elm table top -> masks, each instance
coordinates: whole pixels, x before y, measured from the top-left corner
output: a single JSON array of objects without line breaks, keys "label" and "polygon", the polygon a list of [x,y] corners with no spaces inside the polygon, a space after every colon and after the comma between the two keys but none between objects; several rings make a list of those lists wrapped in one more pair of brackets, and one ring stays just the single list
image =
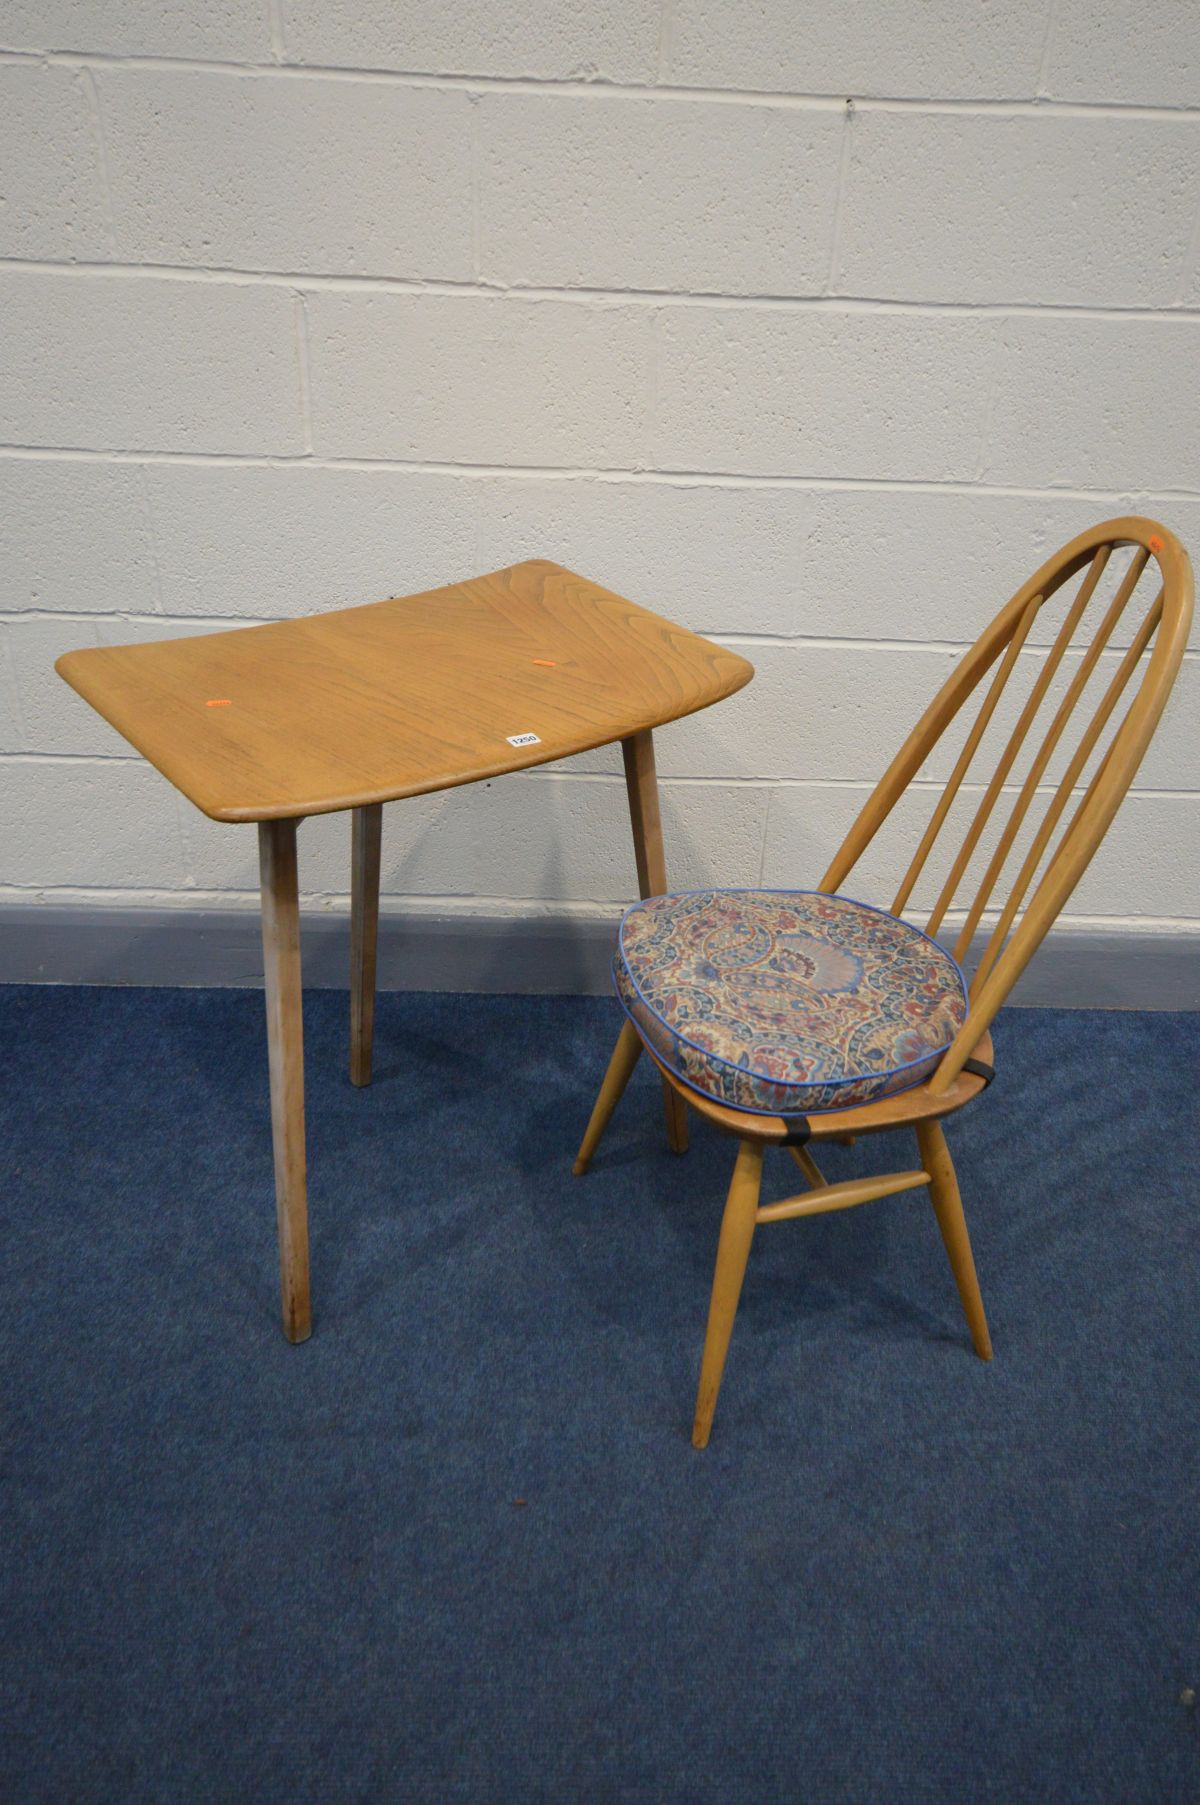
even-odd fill
[{"label": "elm table top", "polygon": [[448,788],[582,752],[692,713],[741,689],[754,674],[747,660],[551,562],[535,560],[432,591],[277,623],[172,640],[71,651],[56,661],[59,674],[201,810],[218,821],[249,822],[335,811]]}]

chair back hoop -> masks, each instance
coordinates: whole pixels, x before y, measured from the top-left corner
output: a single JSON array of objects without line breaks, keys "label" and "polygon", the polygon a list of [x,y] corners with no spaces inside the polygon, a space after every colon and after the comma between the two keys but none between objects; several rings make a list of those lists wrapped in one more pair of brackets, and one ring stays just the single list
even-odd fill
[{"label": "chair back hoop", "polygon": [[[1040,715],[1064,655],[1079,659],[1017,791],[1017,796],[965,913],[953,951],[962,960],[988,907],[997,917],[971,982],[967,1018],[929,1083],[937,1095],[951,1087],[1086,870],[1129,788],[1155,731],[1182,661],[1193,613],[1193,578],[1187,553],[1172,532],[1150,519],[1132,516],[1105,521],[1069,542],[1023,585],[959,662],[868,799],[818,888],[838,891],[963,707],[995,666],[994,675],[891,907],[900,916],[949,815],[964,781],[1043,607],[1081,570],[1085,573],[1030,687],[1028,696],[987,781],[925,929],[934,935],[950,910],[1006,787],[1033,723]],[[1042,794],[1048,765],[1120,619],[1138,592],[1153,596],[1057,783],[1005,898],[993,902],[1001,876],[1034,804]],[[1073,643],[1115,550],[1130,547],[1133,553],[1090,640]],[[1139,669],[1142,675],[1125,713],[1077,798],[1082,778],[1126,689]],[[1073,799],[1076,807],[1052,852],[1045,857],[1059,821]]]}]

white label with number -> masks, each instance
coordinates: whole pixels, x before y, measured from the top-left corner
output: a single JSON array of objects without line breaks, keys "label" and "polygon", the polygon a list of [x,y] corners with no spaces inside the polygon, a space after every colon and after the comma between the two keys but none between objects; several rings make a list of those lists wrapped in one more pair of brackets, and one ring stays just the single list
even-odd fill
[{"label": "white label with number", "polygon": [[535,745],[542,743],[539,736],[531,732],[527,732],[519,734],[507,736],[507,743],[516,748]]}]

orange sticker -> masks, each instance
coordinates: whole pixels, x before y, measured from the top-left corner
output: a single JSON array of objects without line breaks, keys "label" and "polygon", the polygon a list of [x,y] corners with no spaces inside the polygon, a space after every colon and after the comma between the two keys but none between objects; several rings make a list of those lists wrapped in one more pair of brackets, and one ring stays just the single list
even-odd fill
[{"label": "orange sticker", "polygon": [[231,699],[227,698],[207,699],[205,706],[211,707],[231,706]]},{"label": "orange sticker", "polygon": [[557,661],[546,659],[533,659],[532,663],[536,666],[547,668],[554,668]]},{"label": "orange sticker", "polygon": [[1160,535],[1151,535],[1147,542],[1149,550],[1157,555],[1162,552],[1164,543]]}]

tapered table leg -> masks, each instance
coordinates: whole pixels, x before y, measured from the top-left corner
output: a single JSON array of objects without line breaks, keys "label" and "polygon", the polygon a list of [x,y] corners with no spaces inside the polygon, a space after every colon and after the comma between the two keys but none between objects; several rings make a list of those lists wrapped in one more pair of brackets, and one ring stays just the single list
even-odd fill
[{"label": "tapered table leg", "polygon": [[296,836],[296,820],[261,821],[259,833],[266,1008],[269,1058],[271,1108],[284,1334],[293,1344],[307,1339],[311,1332],[305,1138],[301,973]]},{"label": "tapered table leg", "polygon": [[351,1005],[350,1056],[350,1081],[358,1087],[370,1084],[372,1067],[381,853],[382,804],[374,804],[352,809]]},{"label": "tapered table leg", "polygon": [[[667,882],[652,733],[646,728],[622,741],[623,754],[640,896],[644,898],[665,893]],[[686,1107],[675,1089],[664,1078],[663,1088],[668,1144],[673,1152],[681,1153],[687,1151],[688,1135]]]}]

